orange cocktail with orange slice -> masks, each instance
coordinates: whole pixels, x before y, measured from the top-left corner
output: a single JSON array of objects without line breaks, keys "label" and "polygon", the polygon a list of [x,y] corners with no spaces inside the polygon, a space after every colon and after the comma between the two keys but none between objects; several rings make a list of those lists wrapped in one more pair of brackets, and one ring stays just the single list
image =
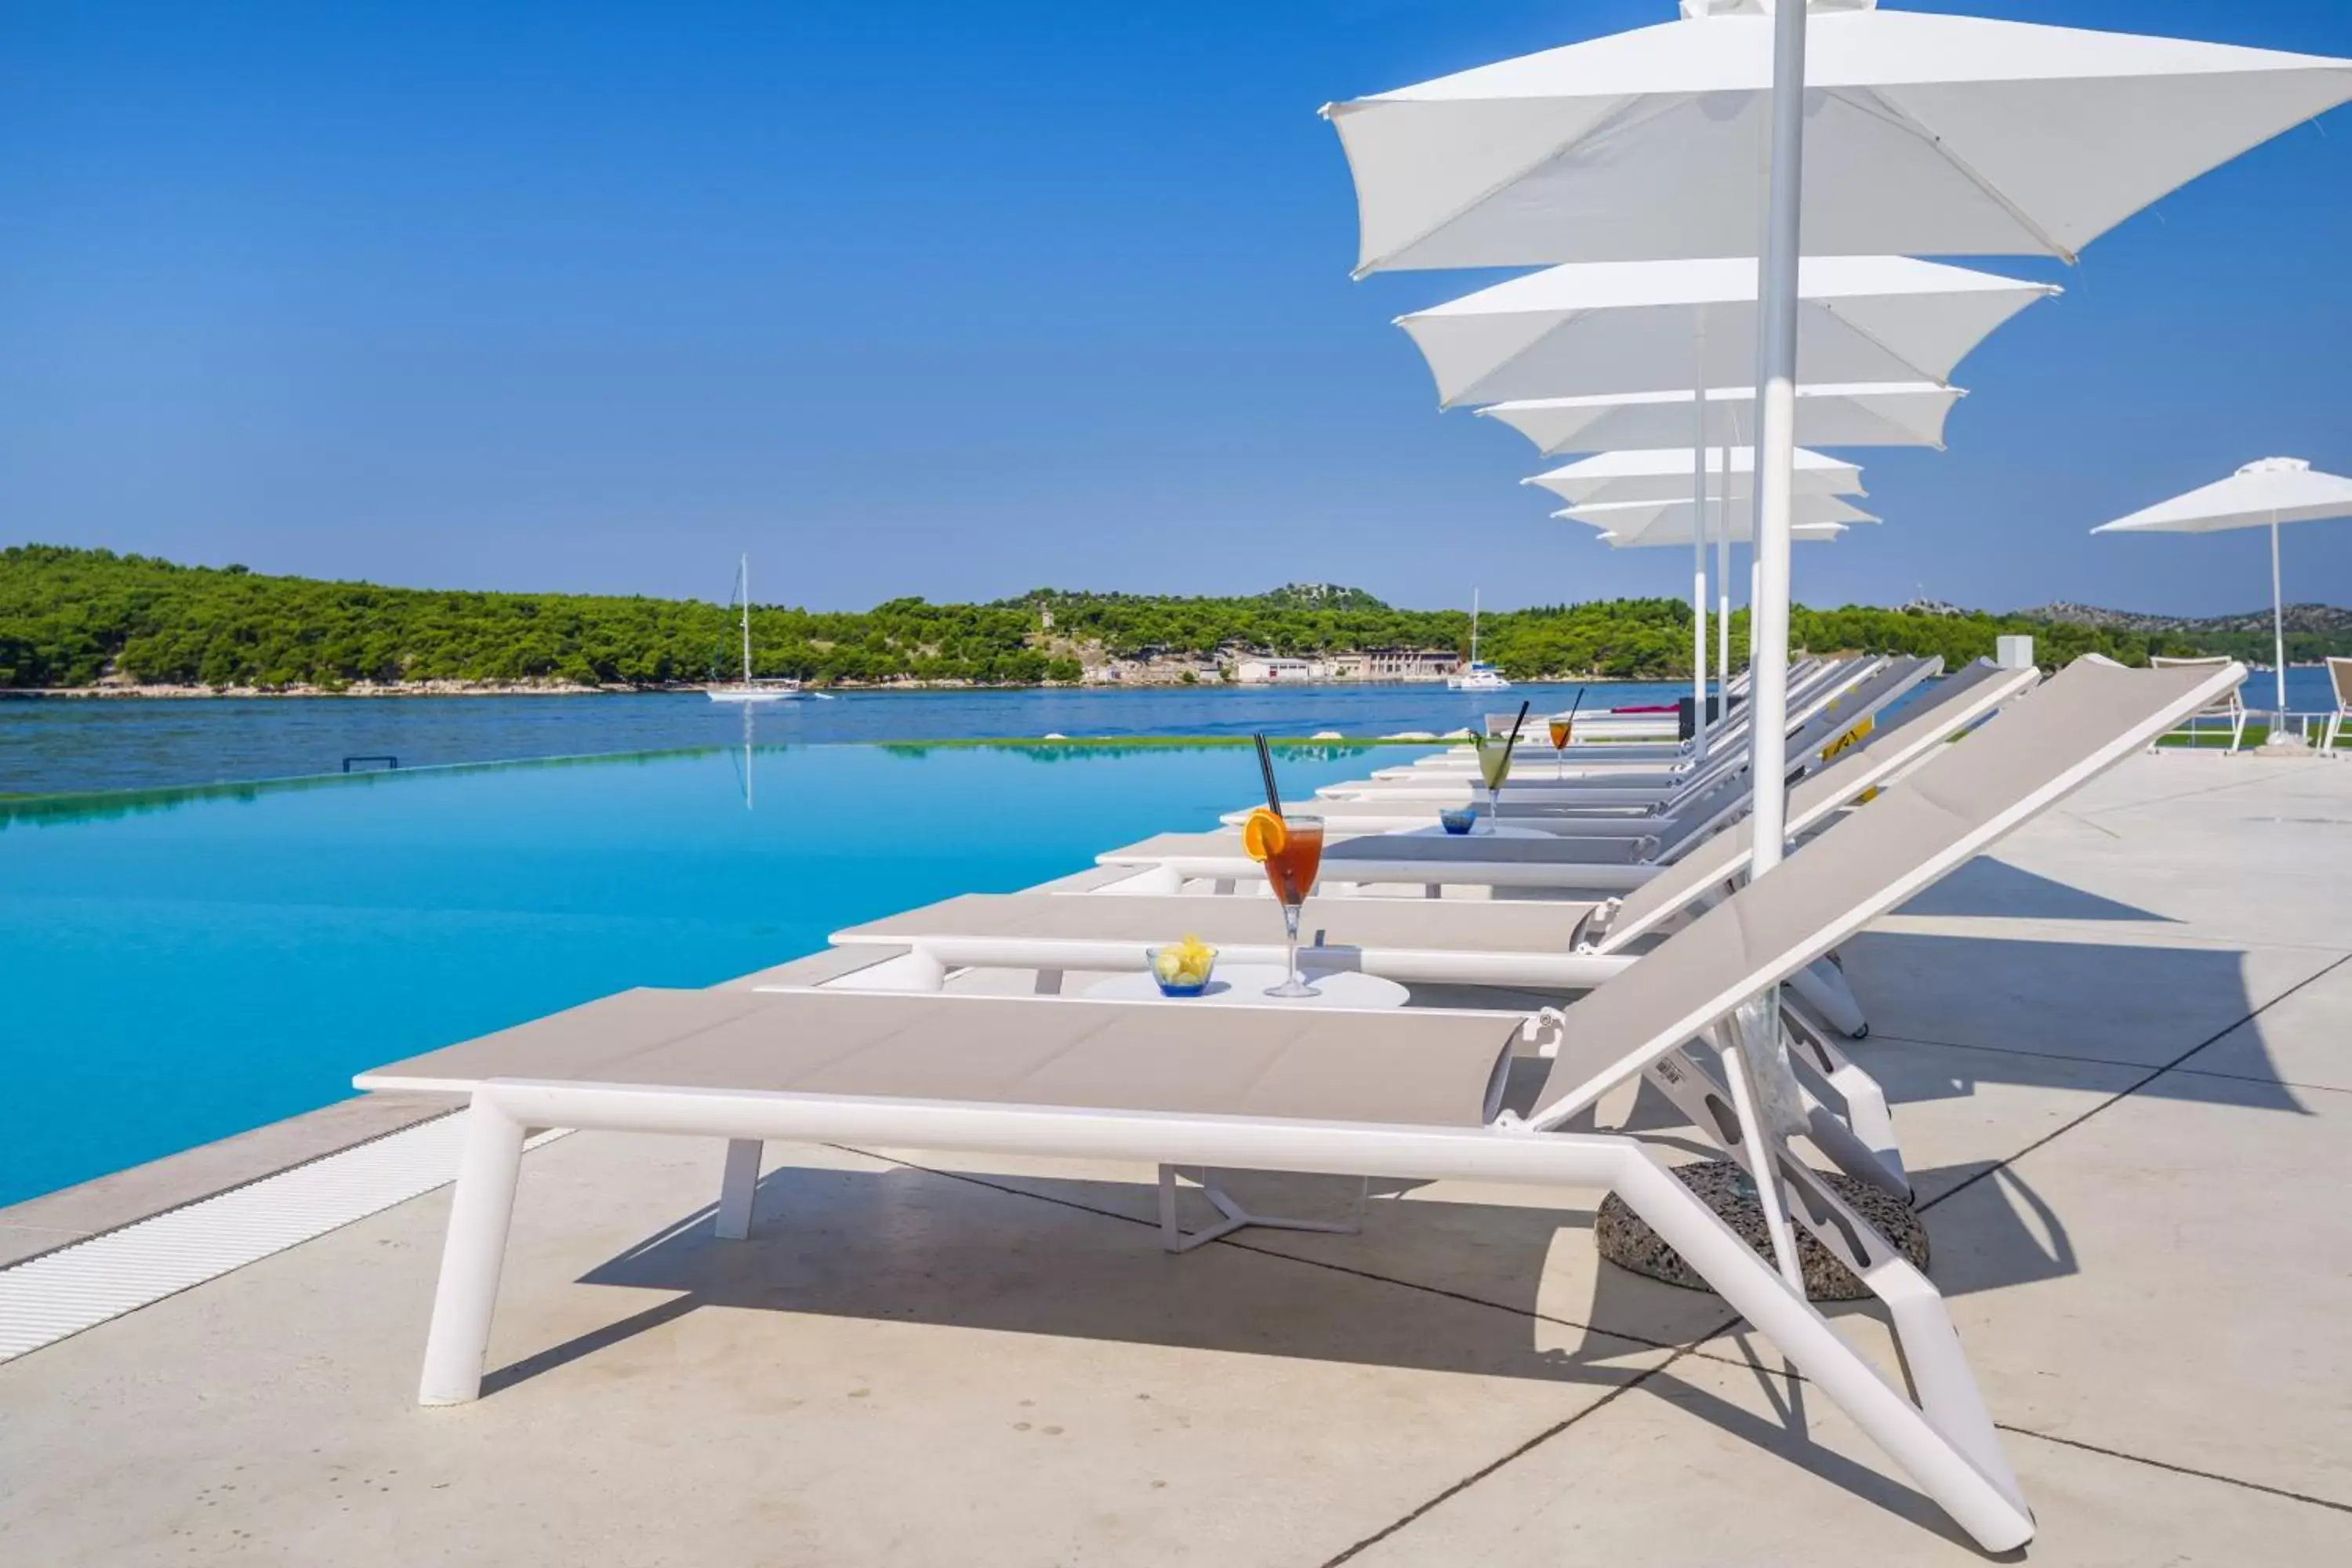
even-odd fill
[{"label": "orange cocktail with orange slice", "polygon": [[1320,994],[1304,980],[1297,961],[1301,908],[1316,884],[1324,841],[1324,826],[1322,818],[1261,808],[1252,811],[1243,828],[1244,847],[1252,858],[1263,864],[1285,919],[1288,952],[1286,981],[1265,994],[1276,997],[1301,997]]}]

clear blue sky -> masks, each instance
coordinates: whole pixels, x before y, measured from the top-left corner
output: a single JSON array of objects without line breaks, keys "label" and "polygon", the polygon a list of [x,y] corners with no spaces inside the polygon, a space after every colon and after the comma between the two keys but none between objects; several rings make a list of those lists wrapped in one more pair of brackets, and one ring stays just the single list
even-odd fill
[{"label": "clear blue sky", "polygon": [[[1438,416],[1424,369],[1391,316],[1466,289],[1461,275],[1407,273],[1352,284],[1353,195],[1319,103],[1665,17],[1671,0],[1211,0],[1123,5],[866,0],[858,4],[74,4],[22,0],[0,25],[0,534],[404,584],[725,595],[738,549],[752,551],[761,598],[856,607],[893,595],[991,597],[1037,585],[1222,593],[1325,578],[1417,605],[1685,591],[1684,559],[1599,548],[1513,482],[1538,465],[1520,438],[1465,415]],[[1884,528],[1800,553],[1798,592],[1812,603],[1933,596],[2001,608],[2056,598],[2205,614],[2267,602],[2260,537],[2089,540],[2088,526],[2276,452],[2352,471],[2352,116],[2338,112],[2231,163],[2096,243],[2081,268],[1991,263],[2066,284],[1964,363],[1949,453],[1862,453]],[[1925,0],[1930,7],[2352,56],[2352,7],[2338,0]],[[2352,604],[2352,523],[2288,534],[2289,597]]]}]

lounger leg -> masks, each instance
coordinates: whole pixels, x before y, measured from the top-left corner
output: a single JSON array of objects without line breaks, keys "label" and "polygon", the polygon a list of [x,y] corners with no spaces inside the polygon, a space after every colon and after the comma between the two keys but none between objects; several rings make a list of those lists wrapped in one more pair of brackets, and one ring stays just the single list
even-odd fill
[{"label": "lounger leg", "polygon": [[1181,1254],[1248,1226],[1330,1234],[1352,1235],[1360,1231],[1370,1181],[1365,1177],[1356,1200],[1353,1218],[1346,1223],[1292,1219],[1255,1214],[1245,1209],[1217,1184],[1214,1172],[1204,1169],[1198,1173],[1202,1194],[1222,1216],[1218,1222],[1190,1234],[1181,1229],[1176,1216],[1177,1167],[1162,1163],[1159,1168],[1159,1214],[1163,1249],[1172,1254]]},{"label": "lounger leg", "polygon": [[1884,1089],[1872,1076],[1843,1053],[1827,1024],[1813,1015],[1801,998],[1783,995],[1782,1013],[1793,1059],[1801,1072],[1814,1073],[1843,1104],[1843,1140],[1836,1130],[1814,1129],[1814,1142],[1847,1173],[1909,1201],[1911,1186]]},{"label": "lounger leg", "polygon": [[[1786,1207],[1781,1199],[1776,1161],[1754,1158],[1748,1163],[1779,1271],[1789,1286],[1801,1297],[1805,1287]],[[1725,1026],[1725,1036],[1718,1047],[1725,1068],[1743,1146],[1754,1150],[1769,1147],[1758,1110],[1755,1088],[1741,1049],[1729,1039],[1729,1026]]]},{"label": "lounger leg", "polygon": [[728,1141],[721,1192],[715,1219],[715,1234],[719,1239],[744,1240],[750,1232],[764,1144],[758,1139],[731,1139]]},{"label": "lounger leg", "polygon": [[1618,1194],[1727,1300],[1882,1447],[1981,1545],[1997,1552],[2022,1546],[2035,1528],[1933,1285],[1890,1249],[1869,1245],[1877,1234],[1818,1184],[1793,1186],[1800,1211],[1816,1236],[1850,1262],[1887,1307],[1922,1404],[1915,1405],[1838,1335],[1831,1324],[1654,1157],[1633,1162],[1615,1184]]},{"label": "lounger leg", "polygon": [[419,1392],[420,1405],[441,1405],[470,1402],[478,1397],[516,1189],[525,1131],[521,1123],[477,1096],[467,1113],[467,1126],[445,1243]]},{"label": "lounger leg", "polygon": [[1854,1039],[1867,1037],[1869,1024],[1841,970],[1822,959],[1791,975],[1786,985],[1840,1032]]}]

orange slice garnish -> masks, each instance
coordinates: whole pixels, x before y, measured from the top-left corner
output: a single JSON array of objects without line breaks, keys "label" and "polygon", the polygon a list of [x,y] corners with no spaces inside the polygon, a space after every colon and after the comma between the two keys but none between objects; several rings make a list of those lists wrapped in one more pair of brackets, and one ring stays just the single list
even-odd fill
[{"label": "orange slice garnish", "polygon": [[1283,851],[1287,840],[1287,828],[1281,818],[1264,806],[1252,811],[1243,826],[1243,844],[1246,854],[1255,861],[1262,863]]}]

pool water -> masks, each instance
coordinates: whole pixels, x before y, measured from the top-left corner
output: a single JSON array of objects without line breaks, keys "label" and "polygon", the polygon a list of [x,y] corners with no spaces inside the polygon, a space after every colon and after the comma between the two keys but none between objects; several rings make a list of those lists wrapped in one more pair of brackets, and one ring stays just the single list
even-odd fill
[{"label": "pool water", "polygon": [[[8,1004],[0,1023],[0,1205],[16,1201],[347,1097],[352,1073],[636,984],[702,986],[816,950],[841,926],[969,890],[1011,890],[1091,865],[1094,854],[1161,830],[1205,828],[1259,788],[1248,749],[836,746],[660,754],[402,773],[166,795],[80,806],[0,807],[0,950],[7,953]],[[1278,773],[1289,796],[1421,753],[1411,748],[1303,749],[1284,754]]]}]

